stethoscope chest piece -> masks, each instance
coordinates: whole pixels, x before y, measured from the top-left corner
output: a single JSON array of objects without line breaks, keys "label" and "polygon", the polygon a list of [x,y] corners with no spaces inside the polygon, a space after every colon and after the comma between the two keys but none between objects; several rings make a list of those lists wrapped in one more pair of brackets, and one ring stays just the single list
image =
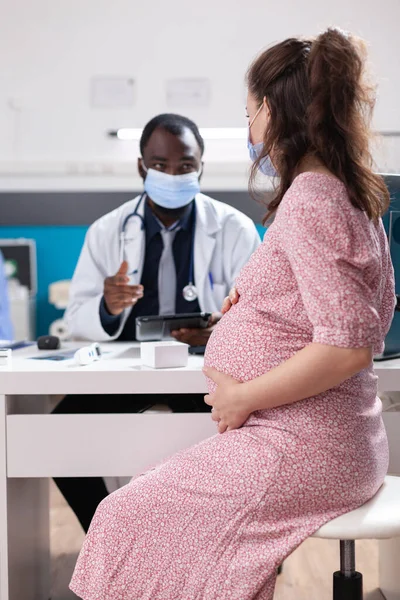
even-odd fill
[{"label": "stethoscope chest piece", "polygon": [[198,292],[196,286],[192,283],[190,282],[189,284],[184,287],[182,291],[183,297],[186,301],[190,302],[195,301],[198,297]]}]

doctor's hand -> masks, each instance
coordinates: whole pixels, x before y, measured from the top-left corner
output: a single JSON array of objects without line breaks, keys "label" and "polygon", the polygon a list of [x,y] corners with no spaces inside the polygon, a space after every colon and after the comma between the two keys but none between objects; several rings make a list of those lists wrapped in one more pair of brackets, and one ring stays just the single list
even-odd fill
[{"label": "doctor's hand", "polygon": [[217,322],[221,319],[222,315],[219,313],[213,313],[210,318],[207,328],[193,329],[188,329],[186,328],[178,330],[172,331],[171,334],[177,341],[189,344],[191,346],[205,346]]},{"label": "doctor's hand", "polygon": [[211,417],[218,425],[218,431],[221,433],[239,428],[245,423],[251,413],[249,406],[248,398],[245,392],[245,384],[239,382],[230,376],[220,372],[213,368],[208,367],[203,369],[204,374],[217,385],[216,391],[212,394],[206,395],[204,399],[205,403],[212,407]]},{"label": "doctor's hand", "polygon": [[237,303],[238,302],[240,297],[238,292],[236,288],[234,287],[230,290],[229,294],[224,300],[221,311],[223,315],[224,314],[228,312],[232,306],[232,305]]},{"label": "doctor's hand", "polygon": [[105,305],[109,313],[116,316],[120,315],[126,308],[129,308],[136,304],[139,299],[143,297],[143,286],[139,285],[128,285],[129,279],[128,274],[128,263],[124,260],[115,276],[105,278],[104,284],[104,290],[103,292]]}]

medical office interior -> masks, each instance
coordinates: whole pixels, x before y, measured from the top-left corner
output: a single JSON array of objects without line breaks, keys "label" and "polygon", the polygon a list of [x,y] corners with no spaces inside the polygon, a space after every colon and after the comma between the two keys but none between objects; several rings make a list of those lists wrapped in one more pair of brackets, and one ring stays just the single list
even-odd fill
[{"label": "medical office interior", "polygon": [[[124,0],[56,0],[3,0],[0,10],[0,244],[2,258],[1,337],[12,342],[33,341],[36,345],[11,351],[14,365],[20,353],[37,352],[36,339],[51,335],[60,339],[60,352],[85,346],[87,342],[72,346],[65,316],[72,277],[89,228],[97,219],[143,193],[143,182],[137,167],[142,129],[156,114],[175,113],[193,120],[199,128],[205,145],[200,191],[233,207],[254,221],[260,240],[267,229],[262,225],[265,206],[250,197],[248,190],[249,160],[247,137],[245,72],[260,49],[290,36],[312,36],[332,25],[358,34],[368,42],[371,73],[378,87],[374,124],[373,154],[377,171],[383,174],[391,195],[391,209],[384,219],[396,276],[396,292],[400,295],[400,4],[399,0],[303,0],[266,1],[212,0],[190,3],[177,0],[150,3]],[[21,466],[21,481],[40,481],[40,493],[49,494],[50,526],[43,525],[44,536],[50,536],[49,589],[52,600],[76,598],[67,587],[85,535],[80,523],[45,469],[31,476]],[[273,596],[280,600],[326,600],[332,597],[332,574],[339,566],[339,543],[333,539],[308,539],[285,561]],[[400,600],[400,576],[394,565],[400,561],[400,541],[374,539],[357,540],[357,569],[364,575],[364,597],[370,600]],[[400,477],[400,360],[391,357],[400,352],[400,316],[397,312],[387,339],[387,360],[376,364],[390,369],[390,383],[380,392],[391,442],[390,474]],[[0,600],[40,599],[38,583],[19,587],[12,575],[15,562],[32,582],[41,568],[41,553],[21,559],[3,543],[0,554],[8,553],[9,582],[0,584]],[[55,386],[47,395],[46,412],[52,411],[65,394]],[[80,452],[74,431],[68,431],[65,455]],[[18,479],[5,458],[0,451],[0,476]],[[259,182],[265,200],[272,196],[273,179],[266,177]],[[19,457],[21,464],[34,449],[20,436]],[[11,541],[12,526],[4,532],[7,517],[1,517],[0,538]],[[74,360],[72,354],[63,362],[51,362],[51,368],[66,369]],[[1,382],[6,370],[0,368],[0,394],[17,394],[22,400],[28,392],[2,391]],[[104,365],[107,358],[107,344],[100,340],[101,344]],[[46,392],[44,387],[30,392],[40,399]],[[77,393],[72,383],[65,393]],[[4,315],[8,296],[9,318]],[[35,387],[34,366],[29,366]],[[7,509],[0,501],[0,510],[7,515]],[[41,529],[41,520],[31,527]],[[116,478],[109,486],[122,483]],[[118,473],[103,472],[111,478]],[[11,343],[2,341],[2,349]]]}]

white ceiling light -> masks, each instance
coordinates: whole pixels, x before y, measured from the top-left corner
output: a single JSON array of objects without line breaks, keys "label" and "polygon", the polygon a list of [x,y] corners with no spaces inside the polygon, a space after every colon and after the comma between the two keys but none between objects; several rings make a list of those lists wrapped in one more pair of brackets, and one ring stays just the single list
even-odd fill
[{"label": "white ceiling light", "polygon": [[231,140],[235,139],[239,140],[247,138],[247,128],[243,127],[239,128],[200,128],[200,132],[202,136],[205,140]]},{"label": "white ceiling light", "polygon": [[[243,127],[241,128],[200,128],[200,133],[205,140],[243,140],[247,139],[247,128]],[[108,132],[110,136],[116,137],[120,140],[128,141],[139,140],[142,134],[142,129],[128,128],[122,128],[115,131]]]},{"label": "white ceiling light", "polygon": [[116,133],[116,137],[120,140],[139,140],[141,136],[143,130],[139,129],[121,128],[122,129],[118,129]]},{"label": "white ceiling light", "polygon": [[[200,133],[205,140],[243,140],[247,139],[248,132],[248,128],[244,127],[227,127],[225,128],[200,128]],[[109,131],[108,133],[110,137],[116,137],[120,140],[129,141],[140,140],[143,130],[138,128],[119,128],[121,129]],[[381,131],[376,133],[384,137],[400,137],[400,131]]]}]

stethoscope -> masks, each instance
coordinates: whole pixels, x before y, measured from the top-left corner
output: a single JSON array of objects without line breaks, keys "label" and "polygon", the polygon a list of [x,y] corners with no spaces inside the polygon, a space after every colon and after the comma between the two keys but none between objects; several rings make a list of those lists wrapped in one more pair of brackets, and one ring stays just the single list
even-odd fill
[{"label": "stethoscope", "polygon": [[[123,262],[124,258],[125,232],[128,221],[129,221],[136,217],[140,220],[141,230],[145,230],[145,223],[143,218],[139,213],[139,207],[146,197],[146,192],[143,192],[140,197],[133,212],[126,216],[123,222],[120,235],[120,264]],[[191,249],[188,284],[183,288],[182,293],[185,300],[189,302],[195,301],[198,297],[198,292],[194,282],[194,234],[192,234]],[[196,210],[194,207],[193,220],[193,232],[195,231],[196,219]],[[211,273],[210,272],[209,277],[212,288],[213,284]],[[131,274],[137,274],[137,269]]]}]

